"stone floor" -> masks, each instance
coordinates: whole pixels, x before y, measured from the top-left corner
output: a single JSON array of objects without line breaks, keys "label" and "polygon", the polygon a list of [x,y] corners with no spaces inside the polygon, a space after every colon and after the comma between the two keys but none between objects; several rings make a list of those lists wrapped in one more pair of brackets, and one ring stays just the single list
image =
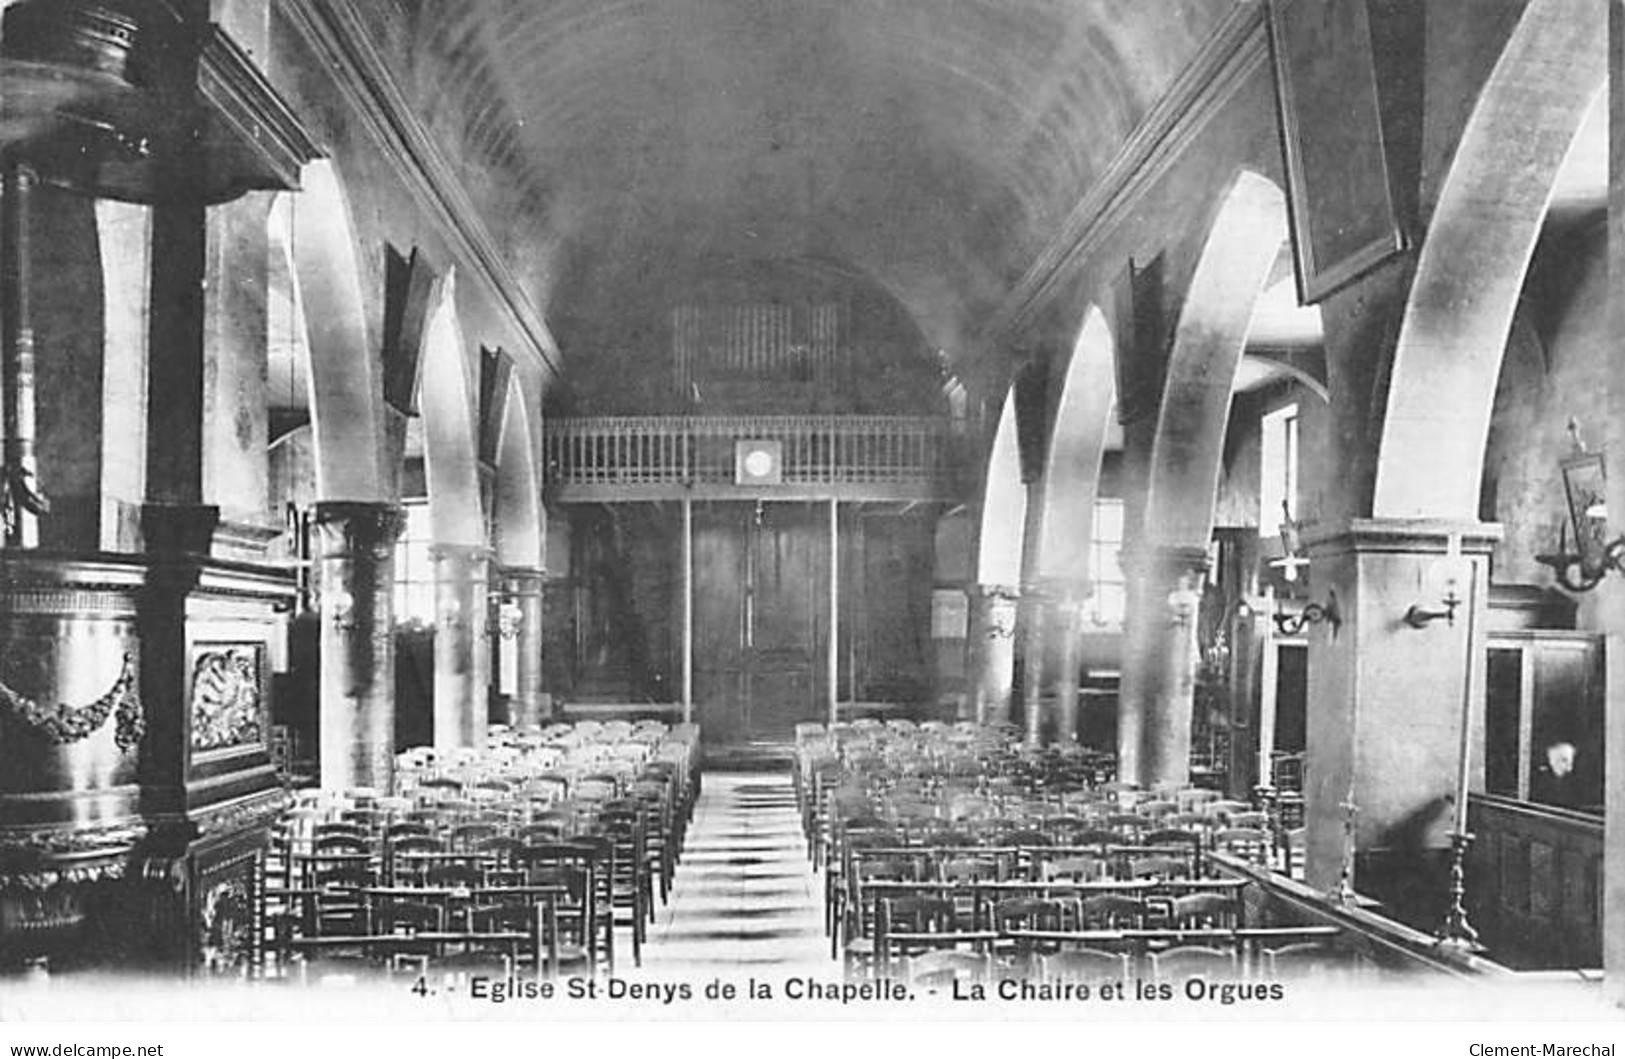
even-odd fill
[{"label": "stone floor", "polygon": [[660,909],[644,952],[644,970],[662,976],[747,973],[757,970],[827,972],[834,966],[823,930],[822,883],[808,860],[790,775],[776,772],[707,773],[668,904]]}]

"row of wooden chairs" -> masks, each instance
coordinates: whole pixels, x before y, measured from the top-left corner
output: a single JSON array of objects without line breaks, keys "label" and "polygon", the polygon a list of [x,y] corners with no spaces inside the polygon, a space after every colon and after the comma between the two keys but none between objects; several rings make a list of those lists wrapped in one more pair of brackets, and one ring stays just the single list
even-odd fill
[{"label": "row of wooden chairs", "polygon": [[[515,900],[543,895],[556,928],[554,960],[613,970],[616,928],[628,930],[634,959],[638,961],[657,900],[666,900],[698,790],[697,755],[684,754],[649,760],[629,783],[618,783],[602,797],[549,803],[545,808],[519,801],[526,791],[499,791],[482,815],[473,817],[435,802],[435,791],[451,789],[435,782],[418,788],[404,812],[378,798],[348,796],[312,822],[313,805],[302,805],[287,816],[273,843],[271,885],[262,889],[272,941],[280,957],[345,954],[401,956],[399,909],[416,909],[421,920],[409,933],[445,934],[446,930],[422,930],[431,914],[440,917],[439,925],[467,933],[478,929],[480,916],[509,920],[507,934],[524,910]],[[496,902],[483,910],[470,902],[476,895]],[[381,935],[384,942],[355,942]]]}]

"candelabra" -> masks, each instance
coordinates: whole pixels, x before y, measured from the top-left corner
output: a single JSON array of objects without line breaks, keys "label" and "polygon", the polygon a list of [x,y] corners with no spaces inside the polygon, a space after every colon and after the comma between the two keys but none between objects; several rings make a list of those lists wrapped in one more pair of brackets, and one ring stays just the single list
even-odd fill
[{"label": "candelabra", "polygon": [[1355,800],[1352,780],[1347,794],[1339,807],[1344,810],[1344,847],[1339,880],[1331,895],[1338,903],[1346,905],[1354,903],[1357,897],[1354,887],[1356,844],[1356,829],[1359,807]]},{"label": "candelabra", "polygon": [[1465,906],[1465,859],[1467,851],[1473,840],[1473,834],[1455,831],[1451,834],[1450,905],[1437,935],[1441,945],[1469,952],[1478,952],[1483,950],[1477,930],[1470,924]]}]

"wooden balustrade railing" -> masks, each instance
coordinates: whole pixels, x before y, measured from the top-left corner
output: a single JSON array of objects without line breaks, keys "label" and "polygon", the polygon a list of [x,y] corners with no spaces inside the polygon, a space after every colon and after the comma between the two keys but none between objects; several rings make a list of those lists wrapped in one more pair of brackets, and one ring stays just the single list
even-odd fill
[{"label": "wooden balustrade railing", "polygon": [[881,485],[946,486],[953,478],[953,433],[951,421],[927,417],[845,416],[733,416],[727,417],[602,417],[553,420],[545,428],[546,479],[553,486],[666,485],[726,484],[734,482],[736,441],[779,441],[783,481],[788,485]]}]

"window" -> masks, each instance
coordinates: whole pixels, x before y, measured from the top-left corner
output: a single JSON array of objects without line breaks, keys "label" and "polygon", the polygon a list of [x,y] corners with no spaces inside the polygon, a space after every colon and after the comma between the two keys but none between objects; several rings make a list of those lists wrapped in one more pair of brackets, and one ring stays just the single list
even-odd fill
[{"label": "window", "polygon": [[1297,504],[1299,430],[1298,405],[1292,404],[1264,415],[1262,422],[1262,446],[1259,532],[1261,537],[1276,538],[1284,518],[1296,518]]},{"label": "window", "polygon": [[1089,555],[1089,574],[1093,588],[1087,616],[1094,625],[1121,626],[1126,608],[1125,580],[1120,560],[1124,534],[1124,502],[1120,499],[1097,499],[1094,506],[1093,531]]},{"label": "window", "polygon": [[435,619],[435,594],[434,571],[431,553],[432,536],[428,500],[410,500],[404,502],[407,518],[406,527],[397,547],[394,606],[396,623],[432,625]]}]

